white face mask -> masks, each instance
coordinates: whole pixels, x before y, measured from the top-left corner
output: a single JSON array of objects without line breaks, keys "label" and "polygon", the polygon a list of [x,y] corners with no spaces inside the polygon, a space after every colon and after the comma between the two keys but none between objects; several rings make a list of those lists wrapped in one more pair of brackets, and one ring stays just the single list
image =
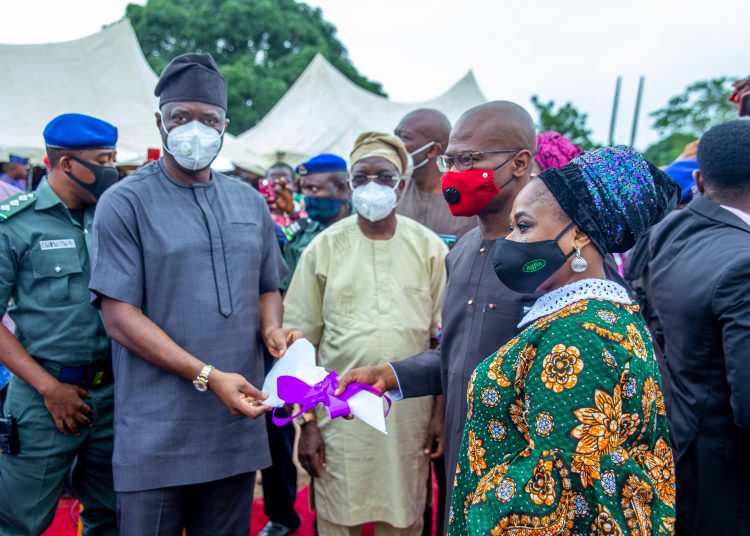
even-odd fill
[{"label": "white face mask", "polygon": [[[437,143],[435,141],[431,141],[426,144],[408,154],[413,158],[416,155],[426,150]],[[427,164],[430,160],[430,158],[425,158],[423,161],[416,165],[411,168],[412,172],[417,169],[418,169]]]},{"label": "white face mask", "polygon": [[397,205],[397,197],[396,190],[398,184],[393,188],[381,185],[374,182],[369,183],[353,190],[352,197],[352,203],[357,213],[372,222],[377,222],[387,217]]},{"label": "white face mask", "polygon": [[224,130],[220,132],[198,121],[194,121],[174,127],[171,131],[167,131],[162,117],[162,128],[167,136],[165,151],[172,155],[180,166],[185,169],[194,171],[207,168],[216,157],[222,145],[222,138]]}]

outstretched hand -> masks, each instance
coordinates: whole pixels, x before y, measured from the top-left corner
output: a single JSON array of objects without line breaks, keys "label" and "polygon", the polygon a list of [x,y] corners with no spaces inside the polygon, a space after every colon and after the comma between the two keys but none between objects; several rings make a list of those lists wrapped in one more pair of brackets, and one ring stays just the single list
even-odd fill
[{"label": "outstretched hand", "polygon": [[261,402],[269,397],[247,381],[242,375],[234,373],[227,373],[214,369],[210,374],[208,383],[210,389],[228,409],[232,415],[244,415],[248,417],[255,418],[272,409]]},{"label": "outstretched hand", "polygon": [[278,358],[283,356],[290,345],[297,340],[304,337],[303,331],[297,328],[273,328],[266,331],[263,335],[264,342],[273,357]]},{"label": "outstretched hand", "polygon": [[360,383],[369,385],[382,392],[398,389],[398,382],[395,374],[391,366],[385,364],[383,365],[362,367],[354,369],[343,376],[339,380],[335,395],[339,396],[343,394],[347,386],[353,383]]}]

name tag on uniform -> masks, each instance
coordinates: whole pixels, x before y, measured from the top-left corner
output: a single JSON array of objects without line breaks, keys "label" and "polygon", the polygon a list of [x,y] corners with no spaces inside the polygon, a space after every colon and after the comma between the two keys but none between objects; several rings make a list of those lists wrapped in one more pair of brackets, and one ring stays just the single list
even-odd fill
[{"label": "name tag on uniform", "polygon": [[42,250],[64,249],[69,248],[76,248],[75,240],[71,239],[62,239],[58,240],[44,240],[39,242],[40,248]]}]

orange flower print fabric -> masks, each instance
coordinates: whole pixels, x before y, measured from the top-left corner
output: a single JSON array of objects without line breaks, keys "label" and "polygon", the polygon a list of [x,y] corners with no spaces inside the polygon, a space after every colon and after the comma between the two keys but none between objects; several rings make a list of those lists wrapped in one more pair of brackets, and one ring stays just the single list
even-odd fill
[{"label": "orange flower print fabric", "polygon": [[658,368],[643,320],[634,306],[587,298],[538,319],[477,367],[470,382],[469,411],[458,462],[464,470],[456,475],[447,531],[449,535],[511,534],[528,535],[557,534],[673,534],[674,527],[675,485],[674,468]]},{"label": "orange flower print fabric", "polygon": [[547,388],[559,393],[565,389],[569,389],[575,386],[577,382],[577,376],[585,366],[580,358],[580,352],[578,348],[574,346],[566,346],[563,344],[557,344],[552,350],[551,354],[547,355],[544,359],[544,367],[541,374],[541,378]]}]

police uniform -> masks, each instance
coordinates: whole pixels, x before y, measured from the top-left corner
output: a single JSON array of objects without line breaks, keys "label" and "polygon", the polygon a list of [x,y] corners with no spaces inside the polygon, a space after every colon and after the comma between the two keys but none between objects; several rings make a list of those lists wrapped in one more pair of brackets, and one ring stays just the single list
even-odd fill
[{"label": "police uniform", "polygon": [[[289,269],[289,275],[282,282],[282,292],[287,290],[298,262],[304,250],[316,236],[326,229],[327,225],[315,219],[307,204],[317,199],[305,196],[305,201],[310,217],[298,220],[284,229],[288,242],[283,249],[284,259]],[[302,177],[313,174],[331,172],[347,172],[346,161],[337,155],[323,153],[299,165],[295,170],[296,174]]]},{"label": "police uniform", "polygon": [[323,224],[308,218],[304,218],[293,223],[289,226],[285,228],[285,233],[288,239],[283,251],[283,257],[289,269],[289,275],[285,277],[281,284],[282,291],[286,291],[288,287],[297,264],[304,250],[316,236],[326,228]]},{"label": "police uniform", "polygon": [[[79,425],[80,436],[60,433],[39,392],[20,378],[12,375],[3,412],[17,418],[21,452],[14,456],[0,455],[0,535],[41,534],[52,521],[65,477],[73,467],[73,487],[85,508],[81,515],[85,534],[116,534],[115,495],[113,490],[111,460],[113,444],[113,387],[109,343],[99,311],[90,304],[88,286],[90,277],[91,231],[95,207],[89,206],[76,219],[44,178],[36,192],[20,194],[0,202],[0,313],[4,313],[10,298],[14,301],[8,312],[16,324],[16,337],[29,354],[50,374],[61,382],[81,386],[91,394],[84,402],[93,410],[93,427]],[[113,147],[116,140],[116,128],[99,120],[70,118],[56,124],[57,117],[49,126],[54,126],[45,142],[55,139],[58,146],[89,147]]]}]

